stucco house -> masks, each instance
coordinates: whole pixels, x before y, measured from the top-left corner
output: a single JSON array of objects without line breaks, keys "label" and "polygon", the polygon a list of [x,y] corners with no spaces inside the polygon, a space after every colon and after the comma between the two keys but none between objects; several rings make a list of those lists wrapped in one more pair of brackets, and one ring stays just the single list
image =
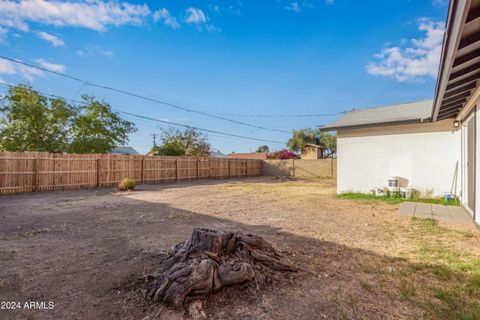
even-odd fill
[{"label": "stucco house", "polygon": [[349,191],[368,192],[373,188],[386,186],[388,177],[402,177],[409,186],[429,195],[441,196],[449,192],[459,197],[463,206],[471,213],[475,222],[480,223],[480,193],[475,192],[480,183],[480,159],[476,154],[480,148],[480,138],[476,139],[480,122],[480,90],[480,0],[452,0],[450,3],[436,87],[433,100],[378,107],[352,111],[320,129],[327,131],[337,131],[337,193]]}]

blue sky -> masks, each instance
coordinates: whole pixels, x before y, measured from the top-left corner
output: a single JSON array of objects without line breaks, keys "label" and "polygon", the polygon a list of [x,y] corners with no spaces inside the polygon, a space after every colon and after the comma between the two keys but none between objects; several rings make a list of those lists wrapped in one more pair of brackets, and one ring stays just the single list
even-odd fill
[{"label": "blue sky", "polygon": [[[432,98],[448,1],[436,0],[382,0],[374,1],[342,0],[180,1],[176,0],[138,1],[89,1],[0,0],[0,51],[2,55],[66,73],[88,81],[130,91],[190,108],[261,126],[289,131],[294,129],[317,126],[332,121],[333,117],[287,118],[268,117],[258,118],[244,115],[326,114],[353,109]],[[277,141],[287,141],[291,134],[253,128],[181,111],[162,105],[87,86],[53,75],[17,65],[0,59],[0,81],[11,84],[28,83],[38,90],[71,98],[87,92],[105,100],[115,109],[213,130]],[[261,142],[208,134],[212,147],[226,153],[255,151]],[[123,116],[137,124],[139,131],[131,137],[130,144],[143,153],[152,146],[151,133],[160,133],[159,123]],[[273,149],[283,148],[282,144],[267,143]]]}]

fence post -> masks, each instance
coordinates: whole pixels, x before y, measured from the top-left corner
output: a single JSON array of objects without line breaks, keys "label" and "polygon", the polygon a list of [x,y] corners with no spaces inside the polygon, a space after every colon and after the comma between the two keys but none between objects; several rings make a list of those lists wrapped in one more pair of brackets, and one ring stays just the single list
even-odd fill
[{"label": "fence post", "polygon": [[292,172],[294,178],[295,176],[295,159],[292,159]]},{"label": "fence post", "polygon": [[212,158],[209,158],[209,179],[212,179]]},{"label": "fence post", "polygon": [[228,159],[228,179],[232,178],[231,177],[231,171],[230,173],[231,169],[231,163],[232,159]]},{"label": "fence post", "polygon": [[143,156],[141,160],[141,184],[144,184],[144,167],[145,157]]},{"label": "fence post", "polygon": [[100,158],[97,158],[96,161],[96,172],[97,170],[96,183],[97,187],[101,186],[100,185]]},{"label": "fence post", "polygon": [[200,178],[199,174],[200,172],[200,158],[197,158],[197,171],[196,169],[197,180],[201,179]]},{"label": "fence post", "polygon": [[33,164],[34,168],[33,183],[33,188],[34,192],[36,192],[38,188],[38,166],[37,162],[38,158],[35,158]]},{"label": "fence post", "polygon": [[334,167],[333,162],[333,158],[334,157],[330,158],[331,162],[331,179],[335,178],[334,177]]},{"label": "fence post", "polygon": [[180,180],[179,179],[178,164],[178,159],[177,157],[175,162],[176,170],[176,181]]}]

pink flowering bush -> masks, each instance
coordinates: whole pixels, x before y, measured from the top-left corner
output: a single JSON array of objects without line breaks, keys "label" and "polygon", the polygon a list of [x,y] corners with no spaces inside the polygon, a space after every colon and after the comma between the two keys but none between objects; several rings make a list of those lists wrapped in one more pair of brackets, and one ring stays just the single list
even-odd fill
[{"label": "pink flowering bush", "polygon": [[283,160],[290,159],[297,159],[300,157],[295,153],[285,149],[283,149],[278,151],[270,153],[267,154],[267,159],[279,159]]}]

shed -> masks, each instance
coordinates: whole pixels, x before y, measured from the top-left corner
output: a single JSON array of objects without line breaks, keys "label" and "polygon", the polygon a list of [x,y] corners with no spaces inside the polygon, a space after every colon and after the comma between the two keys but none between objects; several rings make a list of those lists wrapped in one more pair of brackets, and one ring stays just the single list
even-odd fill
[{"label": "shed", "polygon": [[321,145],[307,143],[302,150],[301,159],[310,160],[320,159],[323,158],[323,153],[324,149]]}]

